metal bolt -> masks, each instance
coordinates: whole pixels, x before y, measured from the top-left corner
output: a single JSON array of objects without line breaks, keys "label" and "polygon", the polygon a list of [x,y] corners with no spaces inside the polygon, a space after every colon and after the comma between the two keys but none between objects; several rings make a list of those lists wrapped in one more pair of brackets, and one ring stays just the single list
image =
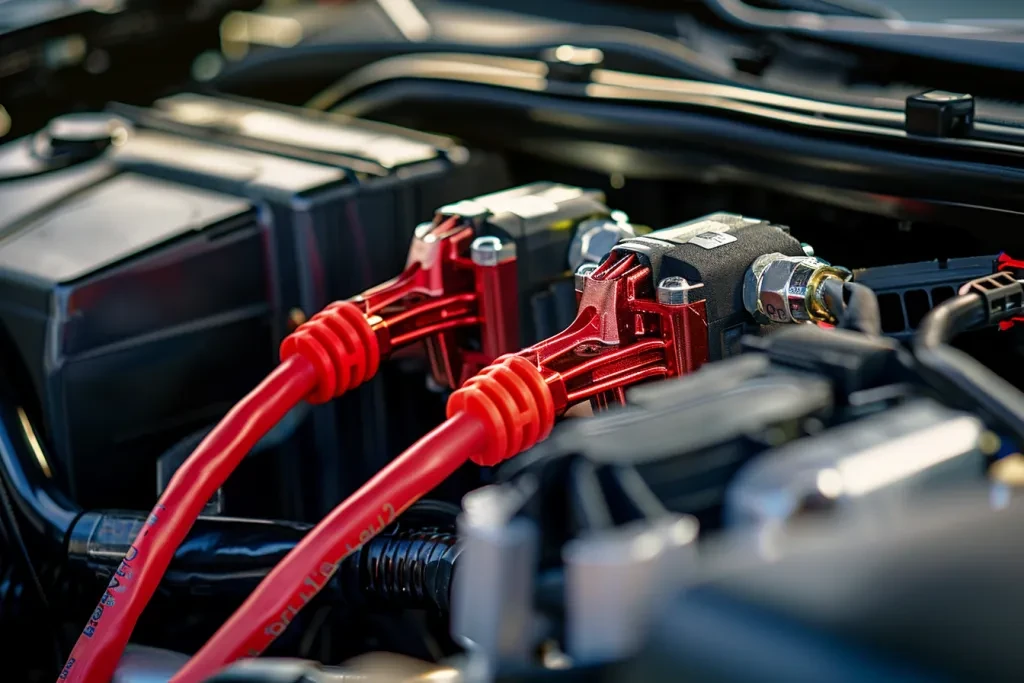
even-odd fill
[{"label": "metal bolt", "polygon": [[469,254],[475,264],[479,266],[490,266],[497,265],[498,261],[498,256],[501,252],[501,240],[496,237],[477,237],[470,246],[469,250]]},{"label": "metal bolt", "polygon": [[607,218],[598,218],[583,221],[577,228],[569,250],[569,267],[574,270],[582,264],[589,263],[599,263],[612,249],[620,241],[636,236],[633,226],[626,222],[622,222]]},{"label": "metal bolt", "polygon": [[704,285],[700,284],[691,284],[685,278],[679,277],[668,277],[661,280],[657,288],[657,299],[659,303],[669,305],[679,305],[691,303],[691,291]]},{"label": "metal bolt", "polygon": [[586,280],[598,269],[598,264],[586,263],[579,266],[574,275],[575,283],[575,290],[578,292],[582,292],[585,286]]},{"label": "metal bolt", "polygon": [[420,224],[415,228],[414,232],[414,236],[418,239],[424,239],[433,229],[434,225],[430,222],[425,222]]}]

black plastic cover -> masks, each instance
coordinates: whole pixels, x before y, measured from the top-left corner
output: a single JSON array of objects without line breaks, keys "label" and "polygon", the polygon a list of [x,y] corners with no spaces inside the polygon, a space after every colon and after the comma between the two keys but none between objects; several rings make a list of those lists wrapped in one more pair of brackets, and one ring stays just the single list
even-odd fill
[{"label": "black plastic cover", "polygon": [[806,538],[790,539],[787,550],[769,561],[727,555],[707,564],[707,577],[668,604],[662,619],[651,629],[647,647],[626,670],[621,680],[668,681],[684,679],[726,683],[749,683],[765,681],[961,681],[974,683],[1013,680],[1024,665],[1024,653],[1017,641],[1023,587],[1019,579],[1024,553],[1006,539],[1015,537],[1024,519],[1021,499],[995,510],[984,488],[972,493],[948,496],[883,529],[823,529]]},{"label": "black plastic cover", "polygon": [[970,281],[994,273],[996,255],[960,258],[874,267],[855,271],[853,280],[872,289],[878,297],[883,333],[902,340],[909,339],[923,318],[937,305],[954,297],[963,285]]}]

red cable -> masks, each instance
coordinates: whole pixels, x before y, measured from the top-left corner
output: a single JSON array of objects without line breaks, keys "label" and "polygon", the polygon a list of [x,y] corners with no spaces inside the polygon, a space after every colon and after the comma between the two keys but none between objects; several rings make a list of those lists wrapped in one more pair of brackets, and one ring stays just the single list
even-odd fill
[{"label": "red cable", "polygon": [[331,304],[284,340],[281,349],[282,362],[272,373],[225,416],[174,475],[99,602],[59,676],[58,682],[107,683],[112,677],[137,620],[156,589],[175,552],[208,501],[255,444],[273,428],[287,412],[304,399],[314,403],[327,401],[375,375],[379,362],[379,349],[374,332],[358,307],[345,301]]},{"label": "red cable", "polygon": [[442,482],[468,460],[487,465],[495,464],[531,447],[550,433],[555,417],[553,397],[538,368],[520,356],[506,356],[478,374],[452,395],[448,404],[449,420],[418,441],[329,514],[270,573],[247,600],[174,678],[170,683],[201,683],[227,664],[244,657],[258,656],[288,625],[297,613],[323,588],[346,556],[379,532],[409,506]]},{"label": "red cable", "polygon": [[307,395],[316,384],[317,377],[313,365],[300,356],[293,356],[281,364],[258,386],[237,404],[200,444],[190,458],[176,472],[104,593],[72,651],[58,681],[101,683],[111,680],[132,631],[145,606],[155,591],[175,552],[208,501],[253,446],[293,407]]},{"label": "red cable", "polygon": [[404,510],[443,481],[478,451],[485,449],[488,435],[484,424],[472,415],[460,413],[432,431],[376,475],[320,522],[277,566],[261,583],[250,597],[171,681],[175,683],[201,683],[227,664],[243,657],[258,655],[283,632],[292,619],[326,584],[344,558],[390,523]]}]

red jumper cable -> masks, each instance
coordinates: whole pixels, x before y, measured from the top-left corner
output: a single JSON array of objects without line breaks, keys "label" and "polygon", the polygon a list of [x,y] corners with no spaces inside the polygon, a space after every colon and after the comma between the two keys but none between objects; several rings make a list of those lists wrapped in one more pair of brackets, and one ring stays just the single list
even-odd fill
[{"label": "red jumper cable", "polygon": [[[374,377],[381,359],[399,348],[425,340],[435,378],[451,388],[501,354],[518,347],[518,312],[515,248],[494,237],[475,237],[474,228],[455,216],[438,216],[433,222],[418,227],[403,274],[348,301],[332,303],[286,338],[281,345],[281,363],[263,382],[232,409],[175,474],[100,599],[57,680],[94,683],[110,681],[137,620],[156,589],[174,553],[208,501],[254,445],[293,407],[303,400],[323,403]],[[482,339],[478,351],[461,344],[460,334],[476,326]],[[377,507],[389,518],[397,513],[394,508]],[[473,424],[466,433],[481,432]]]},{"label": "red jumper cable", "polygon": [[199,683],[231,661],[260,654],[325,584],[343,558],[375,534],[392,519],[468,460],[483,466],[495,465],[533,446],[549,434],[556,418],[572,405],[590,399],[600,406],[623,402],[627,387],[646,380],[675,376],[694,371],[708,359],[707,317],[700,284],[691,284],[680,278],[665,278],[655,287],[652,271],[635,253],[617,248],[584,281],[578,316],[566,330],[529,348],[502,357],[463,384],[448,400],[448,420],[406,451],[328,515],[276,567],[247,600],[174,678],[171,683]]}]

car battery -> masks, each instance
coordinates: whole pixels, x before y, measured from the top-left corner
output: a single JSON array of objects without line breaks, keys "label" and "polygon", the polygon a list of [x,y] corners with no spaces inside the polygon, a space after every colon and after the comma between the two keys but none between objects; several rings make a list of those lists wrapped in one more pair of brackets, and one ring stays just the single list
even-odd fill
[{"label": "car battery", "polygon": [[[54,120],[43,131],[0,146],[0,313],[8,365],[27,378],[25,391],[36,399],[26,410],[39,413],[58,470],[81,505],[149,506],[155,495],[155,471],[156,456],[186,434],[212,423],[274,366],[278,342],[296,324],[333,299],[344,297],[398,271],[415,224],[430,217],[439,203],[495,189],[505,184],[505,168],[493,157],[480,158],[447,140],[360,121],[304,118],[303,113],[254,104],[184,97],[192,108],[192,122],[162,125],[156,122],[177,104],[158,103],[146,116],[141,110],[68,115]],[[326,416],[312,420],[316,450],[338,456],[337,429]],[[317,139],[363,136],[359,154],[326,153],[314,159]],[[352,405],[353,420],[370,419],[357,413],[380,398]],[[210,111],[205,129],[196,122],[196,105]],[[233,133],[223,113],[243,122]],[[296,134],[290,142],[280,139],[282,129]]]}]

